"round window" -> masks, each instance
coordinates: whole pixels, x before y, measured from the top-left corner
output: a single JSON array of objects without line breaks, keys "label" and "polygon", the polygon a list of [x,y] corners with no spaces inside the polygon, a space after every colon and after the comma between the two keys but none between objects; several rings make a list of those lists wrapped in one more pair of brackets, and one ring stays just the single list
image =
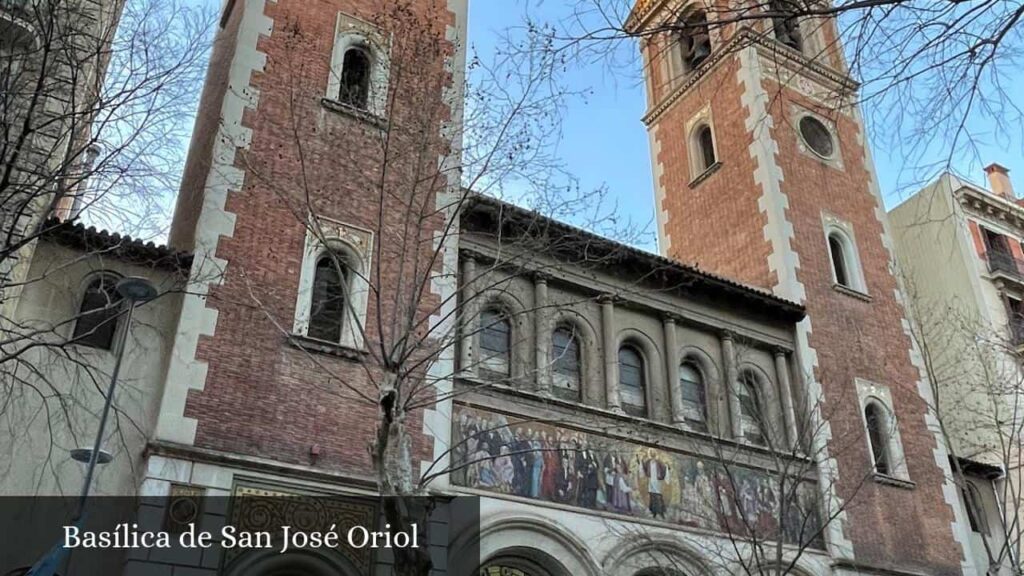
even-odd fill
[{"label": "round window", "polygon": [[822,122],[810,116],[805,116],[799,122],[799,130],[802,138],[812,151],[821,157],[828,158],[832,157],[834,150],[834,144],[831,132]]}]

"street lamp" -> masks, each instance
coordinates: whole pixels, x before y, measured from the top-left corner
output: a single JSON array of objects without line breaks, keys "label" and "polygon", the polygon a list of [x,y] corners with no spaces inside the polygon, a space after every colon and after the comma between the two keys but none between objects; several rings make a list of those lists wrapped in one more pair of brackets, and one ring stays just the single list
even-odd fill
[{"label": "street lamp", "polygon": [[[85,480],[73,524],[81,525],[95,470],[97,464],[107,463],[112,460],[112,454],[101,449],[109,413],[112,403],[125,348],[128,333],[130,329],[135,307],[156,297],[158,291],[148,279],[137,277],[126,277],[117,282],[116,289],[120,296],[128,303],[127,318],[119,339],[115,363],[106,396],[96,437],[92,448],[81,448],[70,451],[72,459],[82,462],[88,462]],[[26,572],[24,576],[55,576],[57,568],[63,561],[69,549],[58,543]]]},{"label": "street lamp", "polygon": [[109,453],[101,449],[106,426],[124,353],[127,336],[130,330],[134,310],[136,306],[152,299],[157,295],[156,287],[149,280],[139,277],[126,277],[117,282],[116,291],[128,304],[125,326],[120,335],[116,358],[104,404],[96,437],[92,449],[77,449],[72,451],[72,458],[79,461],[88,461],[88,466],[75,520],[80,519],[84,511],[95,470],[97,464],[109,462],[113,457]]}]

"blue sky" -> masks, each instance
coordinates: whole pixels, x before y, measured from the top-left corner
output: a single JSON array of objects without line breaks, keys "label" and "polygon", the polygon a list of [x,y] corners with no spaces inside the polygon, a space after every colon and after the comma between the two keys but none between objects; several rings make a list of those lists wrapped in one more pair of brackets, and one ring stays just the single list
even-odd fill
[{"label": "blue sky", "polygon": [[[646,130],[640,120],[645,110],[645,92],[638,78],[639,62],[632,44],[622,44],[615,56],[614,70],[604,58],[571,71],[565,76],[572,90],[592,90],[590,98],[572,101],[563,122],[559,154],[584,188],[607,185],[610,200],[615,202],[621,214],[637,224],[648,224],[651,234],[643,247],[653,250],[653,194],[649,147]],[[882,106],[899,105],[891,101],[866,102],[865,110],[879,181],[889,209],[918,188],[917,184],[935,175],[936,166],[921,167],[922,163],[941,162],[949,152],[942,137],[922,155],[910,159],[901,144],[913,144],[911,137],[892,130],[876,130],[873,122],[883,122],[887,111]],[[1001,131],[991,119],[978,115],[968,119],[968,128],[977,147],[976,153],[960,153],[953,160],[952,169],[978,184],[984,182],[983,166],[994,161],[1010,168],[1020,195],[1024,195],[1024,138],[1021,134],[1021,118],[1008,115]],[[510,26],[517,26],[525,13],[538,22],[564,22],[573,16],[569,13],[576,0],[470,0],[469,42],[484,58],[494,50],[496,37]],[[1009,99],[1018,106],[1024,106],[1024,82],[1009,88]]]}]

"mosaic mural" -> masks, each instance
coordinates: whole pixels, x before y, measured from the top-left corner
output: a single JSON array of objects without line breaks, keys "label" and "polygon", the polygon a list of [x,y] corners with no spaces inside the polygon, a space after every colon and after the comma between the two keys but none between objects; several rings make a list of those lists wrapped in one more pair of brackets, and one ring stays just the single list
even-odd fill
[{"label": "mosaic mural", "polygon": [[[461,486],[740,535],[756,534],[758,538],[776,539],[818,546],[819,522],[814,485],[806,482],[779,490],[779,476],[735,465],[728,465],[596,435],[514,418],[456,405],[453,429],[453,483]],[[783,492],[787,495],[785,503],[779,499]]]}]

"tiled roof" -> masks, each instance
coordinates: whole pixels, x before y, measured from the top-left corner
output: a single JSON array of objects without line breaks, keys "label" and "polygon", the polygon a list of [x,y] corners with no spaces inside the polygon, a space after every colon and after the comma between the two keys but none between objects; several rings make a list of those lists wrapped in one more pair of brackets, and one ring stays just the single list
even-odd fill
[{"label": "tiled roof", "polygon": [[798,321],[804,317],[805,309],[801,304],[779,297],[764,289],[752,286],[714,273],[627,245],[566,223],[491,197],[475,194],[469,206],[470,212],[476,208],[488,206],[505,212],[512,216],[526,217],[536,221],[542,221],[549,226],[560,228],[566,233],[571,234],[588,244],[601,245],[612,248],[624,258],[642,264],[648,264],[653,268],[677,273],[697,282],[701,287],[713,291],[718,291],[751,304],[766,307],[794,321]]},{"label": "tiled roof", "polygon": [[98,229],[93,226],[87,227],[80,223],[74,223],[51,218],[44,223],[43,238],[64,246],[89,252],[98,253],[143,265],[162,269],[184,271],[190,268],[193,256],[190,252],[176,251],[165,245],[160,245],[135,239],[129,236]]}]

